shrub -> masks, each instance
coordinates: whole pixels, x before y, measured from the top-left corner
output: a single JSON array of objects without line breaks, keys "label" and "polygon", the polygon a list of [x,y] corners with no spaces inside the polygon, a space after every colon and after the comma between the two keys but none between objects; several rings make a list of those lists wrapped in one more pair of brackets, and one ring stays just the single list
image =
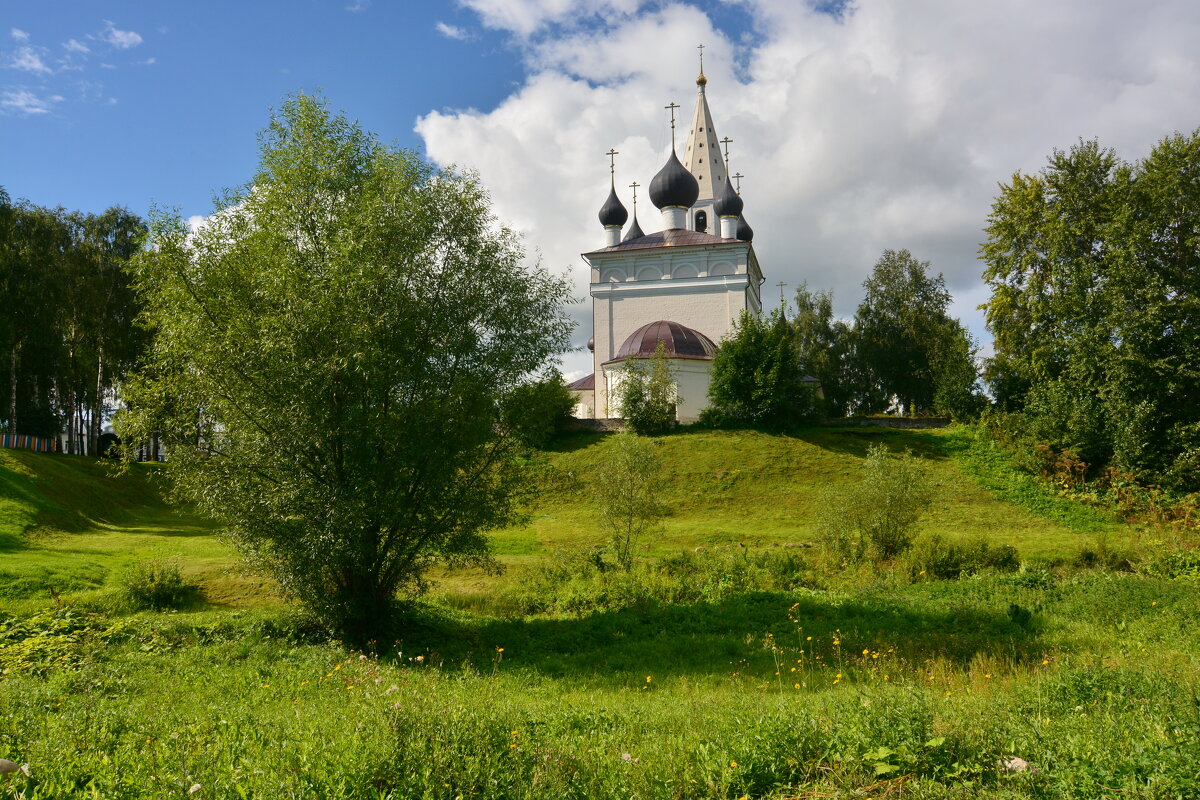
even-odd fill
[{"label": "shrub", "polygon": [[616,434],[604,447],[603,455],[597,465],[592,483],[592,489],[603,528],[609,533],[613,553],[621,567],[628,571],[632,563],[632,551],[636,542],[655,528],[661,518],[667,514],[667,508],[659,499],[660,487],[658,479],[662,466],[654,443],[629,432]]},{"label": "shrub", "polygon": [[501,411],[503,424],[523,443],[532,448],[544,447],[565,431],[576,402],[558,370],[552,369],[539,380],[516,387],[503,401]]},{"label": "shrub", "polygon": [[627,358],[620,369],[620,380],[616,390],[622,416],[631,430],[642,435],[661,433],[670,429],[676,423],[676,407],[681,400],[667,360],[664,343],[660,340],[652,357],[648,359]]},{"label": "shrub", "polygon": [[1138,565],[1140,572],[1153,577],[1172,579],[1183,579],[1195,581],[1200,580],[1200,548],[1183,549],[1163,548],[1155,551],[1148,559]]},{"label": "shrub", "polygon": [[857,563],[869,555],[877,560],[892,558],[906,551],[911,544],[915,523],[932,503],[933,487],[921,462],[909,452],[893,459],[881,443],[869,446],[862,468],[862,480],[846,489],[832,491],[827,497],[818,520],[818,533],[828,549],[844,562]]},{"label": "shrub", "polygon": [[183,608],[199,600],[199,586],[184,580],[177,563],[164,561],[148,561],[139,563],[126,573],[122,580],[122,598],[128,606],[136,610],[150,609],[156,611]]},{"label": "shrub", "polygon": [[1129,572],[1133,570],[1136,557],[1132,551],[1113,547],[1104,536],[1100,536],[1094,545],[1085,546],[1078,552],[1074,559],[1074,566],[1089,569],[1101,569],[1122,572]]}]

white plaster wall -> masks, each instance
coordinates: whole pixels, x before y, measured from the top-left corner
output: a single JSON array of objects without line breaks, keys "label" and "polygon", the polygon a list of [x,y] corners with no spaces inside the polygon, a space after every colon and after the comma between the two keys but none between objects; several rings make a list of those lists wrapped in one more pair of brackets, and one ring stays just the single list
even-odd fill
[{"label": "white plaster wall", "polygon": [[[636,329],[655,320],[671,320],[701,332],[718,344],[731,330],[743,310],[759,313],[761,274],[751,244],[738,242],[704,246],[664,247],[642,250],[591,253],[585,256],[591,267],[591,294],[593,301],[594,368],[596,383],[593,412],[598,419],[617,415],[609,408],[610,388],[602,364],[612,359],[626,338]],[[687,404],[702,403],[687,412],[692,419],[706,403],[707,381],[701,387],[684,394]]]},{"label": "white plaster wall", "polygon": [[746,303],[746,276],[730,276],[726,278],[658,281],[653,287],[640,282],[635,286],[622,287],[625,291],[602,291],[610,287],[601,285],[601,291],[594,291],[595,355],[594,367],[597,375],[595,412],[597,417],[614,416],[608,405],[609,388],[600,365],[615,357],[621,345],[636,330],[646,324],[658,320],[674,321],[700,332],[718,343],[731,331]]},{"label": "white plaster wall", "polygon": [[573,412],[574,417],[582,419],[590,419],[595,417],[595,394],[594,390],[572,390],[572,394],[575,396],[576,402]]},{"label": "white plaster wall", "polygon": [[[697,420],[701,412],[707,405],[707,393],[710,382],[711,361],[694,359],[668,359],[668,366],[676,386],[676,420],[682,423],[689,423]],[[625,362],[620,362],[603,368],[604,380],[611,388],[614,399],[609,408],[609,417],[619,418],[623,416],[622,411],[615,397],[619,392]]]},{"label": "white plaster wall", "polygon": [[712,360],[672,360],[672,373],[676,380],[678,391],[677,420],[683,423],[694,422],[708,405],[707,394],[711,379]]}]

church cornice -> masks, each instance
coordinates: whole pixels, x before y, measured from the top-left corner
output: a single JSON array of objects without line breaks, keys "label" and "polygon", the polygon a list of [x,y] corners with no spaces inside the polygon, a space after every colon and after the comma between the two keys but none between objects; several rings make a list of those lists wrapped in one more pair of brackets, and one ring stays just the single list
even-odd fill
[{"label": "church cornice", "polygon": [[655,280],[635,280],[623,282],[590,283],[590,294],[594,297],[605,295],[619,295],[660,294],[665,292],[675,294],[690,292],[702,293],[713,292],[724,292],[746,288],[750,285],[751,277],[744,273],[728,275],[687,278],[666,278]]},{"label": "church cornice", "polygon": [[676,229],[647,235],[621,244],[583,253],[582,256],[586,259],[611,257],[633,252],[669,249],[673,251],[724,248],[744,251],[751,248],[751,243],[736,239],[724,238],[685,229]]}]

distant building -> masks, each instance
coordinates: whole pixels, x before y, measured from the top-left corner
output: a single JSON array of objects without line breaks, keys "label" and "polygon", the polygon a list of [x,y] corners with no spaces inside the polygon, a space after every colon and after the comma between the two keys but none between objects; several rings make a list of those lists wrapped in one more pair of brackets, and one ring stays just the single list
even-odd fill
[{"label": "distant building", "polygon": [[593,335],[588,345],[593,354],[594,373],[569,385],[577,399],[576,416],[602,418],[622,416],[615,395],[626,360],[651,357],[662,341],[681,399],[676,412],[680,422],[694,421],[706,405],[711,366],[717,343],[732,330],[742,311],[760,313],[763,277],[752,245],[753,231],[742,216],[743,200],[731,182],[727,154],[723,157],[720,145],[733,140],[718,140],[705,94],[707,81],[701,64],[696,105],[686,145],[684,166],[676,155],[672,120],[672,150],[665,164],[649,185],[650,200],[662,212],[662,231],[644,235],[637,218],[635,181],[634,217],[622,235],[629,213],[616,194],[614,167],[609,196],[599,212],[605,247],[582,254],[591,269],[590,292],[593,302]]}]

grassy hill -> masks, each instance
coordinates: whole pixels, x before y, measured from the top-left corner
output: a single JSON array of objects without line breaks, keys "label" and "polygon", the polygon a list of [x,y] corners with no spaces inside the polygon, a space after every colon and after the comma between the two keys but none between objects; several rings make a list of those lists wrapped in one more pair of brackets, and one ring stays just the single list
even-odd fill
[{"label": "grassy hill", "polygon": [[[86,597],[112,588],[123,572],[139,562],[162,559],[177,559],[186,575],[205,585],[207,598],[214,603],[247,601],[260,602],[270,597],[269,585],[236,569],[236,560],[230,548],[214,536],[214,523],[166,502],[156,466],[136,464],[127,473],[117,474],[117,465],[83,457],[41,454],[14,450],[0,450],[0,608],[9,611],[35,608],[50,601],[50,587],[63,596]],[[264,586],[269,589],[262,599],[254,597]]]},{"label": "grassy hill", "polygon": [[[0,755],[30,766],[30,776],[11,776],[0,790],[21,797],[486,798],[759,798],[881,798],[1190,797],[1200,795],[1199,631],[1194,623],[1200,583],[1074,564],[1082,547],[1139,538],[1137,528],[1043,490],[965,428],[925,431],[822,427],[791,438],[748,432],[684,432],[659,439],[669,475],[661,490],[674,512],[633,573],[581,571],[553,554],[600,543],[585,484],[597,461],[597,435],[572,436],[546,457],[550,468],[527,523],[495,534],[505,576],[443,572],[431,600],[416,606],[398,651],[382,658],[345,651],[305,618],[281,606],[270,585],[238,572],[236,556],[214,536],[211,523],[163,503],[152,466],[113,478],[107,466],[82,459],[0,451]],[[1018,572],[986,572],[955,580],[913,579],[886,569],[842,573],[820,561],[809,543],[824,491],[853,479],[869,444],[925,455],[939,489],[922,531],[1015,545],[1028,564]],[[125,568],[145,559],[171,557],[202,587],[208,604],[179,613],[120,614],[104,601]],[[59,605],[48,598],[44,584],[70,595]],[[1029,761],[1036,770],[1008,769],[1014,756]],[[544,604],[511,603],[521,591]]]},{"label": "grassy hill", "polygon": [[[1070,558],[1101,533],[1117,541],[1133,536],[1133,528],[1077,503],[1057,498],[1010,468],[965,428],[917,431],[854,427],[815,428],[799,436],[778,436],[749,431],[689,431],[659,438],[666,473],[661,497],[673,510],[662,535],[640,545],[641,556],[659,557],[697,548],[741,545],[756,549],[812,543],[817,512],[827,490],[857,479],[858,467],[870,443],[882,442],[895,451],[909,449],[925,458],[938,488],[934,507],[919,525],[923,531],[1016,546],[1024,559]],[[270,583],[240,570],[235,553],[215,536],[213,523],[165,502],[155,465],[137,465],[119,476],[114,465],[84,458],[4,450],[0,456],[0,607],[29,608],[49,598],[49,586],[61,594],[99,592],[112,587],[123,571],[144,560],[177,559],[185,575],[200,584],[209,603],[247,607],[280,602]],[[519,579],[524,569],[545,559],[557,549],[583,548],[602,542],[587,486],[598,456],[599,434],[578,434],[567,439],[547,456],[553,469],[530,512],[528,524],[497,532],[493,538],[496,554],[510,568],[500,580],[477,572],[436,574],[443,596],[488,594]]]}]

